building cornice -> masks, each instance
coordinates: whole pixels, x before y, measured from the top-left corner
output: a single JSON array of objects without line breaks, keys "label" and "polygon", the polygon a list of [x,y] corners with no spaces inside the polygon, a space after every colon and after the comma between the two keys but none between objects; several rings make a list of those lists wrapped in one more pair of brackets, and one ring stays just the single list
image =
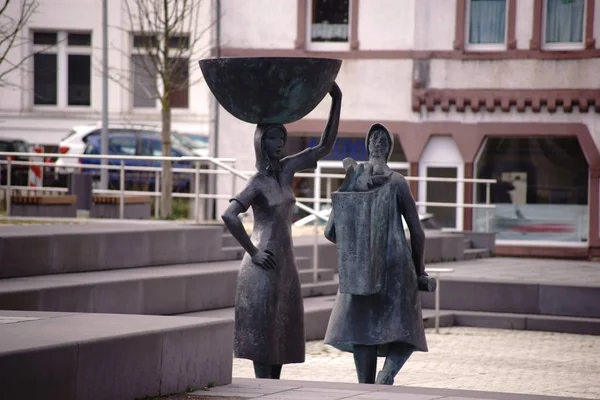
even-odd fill
[{"label": "building cornice", "polygon": [[543,107],[550,112],[555,112],[560,108],[566,112],[572,112],[577,109],[581,112],[593,112],[600,113],[600,89],[412,89],[412,108],[415,112],[420,110],[424,105],[429,112],[438,109],[447,113],[453,107],[458,112],[465,112],[468,108],[473,112],[483,111],[492,112],[499,110],[503,112],[510,112],[512,108],[521,113],[531,110],[533,112],[541,112]]}]

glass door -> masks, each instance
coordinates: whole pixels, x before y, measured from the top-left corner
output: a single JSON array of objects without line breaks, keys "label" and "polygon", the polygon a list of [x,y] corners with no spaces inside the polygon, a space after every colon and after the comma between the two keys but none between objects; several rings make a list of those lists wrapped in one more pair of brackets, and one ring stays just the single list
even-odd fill
[{"label": "glass door", "polygon": [[[464,178],[464,163],[461,155],[453,139],[449,136],[435,136],[429,139],[419,162],[419,183],[418,190],[419,210],[420,214],[433,214],[433,219],[445,230],[463,230],[464,181],[456,181]],[[427,203],[445,203],[443,204],[429,204]],[[431,178],[440,178],[437,181]]]}]

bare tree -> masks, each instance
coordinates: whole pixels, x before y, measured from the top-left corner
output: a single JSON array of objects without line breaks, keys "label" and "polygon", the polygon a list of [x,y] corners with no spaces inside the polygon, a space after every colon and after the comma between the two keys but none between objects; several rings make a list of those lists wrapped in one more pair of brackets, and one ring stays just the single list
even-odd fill
[{"label": "bare tree", "polygon": [[[184,103],[187,108],[190,87],[195,83],[190,81],[190,70],[201,57],[210,46],[206,35],[210,34],[211,22],[210,8],[206,6],[206,1],[198,0],[125,0],[124,5],[129,22],[129,31],[132,35],[133,45],[130,79],[130,88],[137,96],[141,91],[148,100],[159,102],[161,110],[161,122],[162,154],[169,157],[172,153],[171,136],[172,115],[171,109]],[[173,182],[172,165],[170,161],[164,161],[162,165],[163,171],[163,180],[161,184],[161,217],[165,219],[170,217],[172,210],[172,192]]]},{"label": "bare tree", "polygon": [[5,79],[8,74],[20,68],[31,55],[27,57],[22,57],[13,62],[8,56],[11,50],[25,43],[20,40],[20,33],[26,26],[30,18],[38,7],[37,0],[0,0],[0,87],[7,84]]}]

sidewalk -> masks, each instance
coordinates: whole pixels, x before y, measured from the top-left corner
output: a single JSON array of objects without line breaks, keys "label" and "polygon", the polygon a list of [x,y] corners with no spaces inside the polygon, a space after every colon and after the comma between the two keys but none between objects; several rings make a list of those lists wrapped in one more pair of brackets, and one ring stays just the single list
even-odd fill
[{"label": "sidewalk", "polygon": [[[516,393],[536,395],[600,399],[600,336],[579,335],[544,332],[455,327],[441,329],[438,335],[431,329],[426,330],[429,353],[415,353],[397,376],[395,384],[400,385],[406,389],[422,387],[444,389]],[[352,355],[337,350],[318,341],[307,343],[306,363],[283,366],[282,380],[323,381],[333,383],[357,383]],[[254,378],[252,364],[249,360],[234,359],[233,378]],[[378,362],[381,369],[383,361],[381,357]]]},{"label": "sidewalk", "polygon": [[237,378],[229,385],[191,393],[188,399],[207,400],[259,399],[264,400],[331,400],[344,399],[367,400],[551,400],[566,399],[563,397],[539,396],[458,390],[417,388],[394,386],[333,383],[302,381],[280,381]]}]

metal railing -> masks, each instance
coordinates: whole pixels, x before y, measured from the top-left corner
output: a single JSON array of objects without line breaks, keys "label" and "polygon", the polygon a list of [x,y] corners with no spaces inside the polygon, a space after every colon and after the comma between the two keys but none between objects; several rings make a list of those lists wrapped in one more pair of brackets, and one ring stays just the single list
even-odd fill
[{"label": "metal railing", "polygon": [[[230,158],[144,156],[76,154],[7,152],[0,152],[0,156],[6,156],[7,160],[0,160],[0,170],[6,165],[6,177],[5,193],[7,214],[10,215],[12,190],[31,191],[39,191],[63,193],[67,192],[67,188],[26,186],[15,186],[11,184],[12,167],[17,165],[28,166],[37,166],[54,169],[80,169],[98,170],[103,169],[119,171],[119,190],[94,188],[92,194],[100,194],[117,195],[119,199],[119,218],[124,218],[125,195],[145,195],[154,197],[155,203],[155,216],[159,215],[160,182],[162,182],[162,167],[124,165],[126,160],[142,161],[153,161],[190,162],[194,163],[194,168],[172,168],[173,173],[186,173],[194,175],[194,193],[173,193],[173,198],[194,198],[194,213],[196,222],[200,222],[200,214],[199,209],[200,199],[219,199],[228,200],[235,194],[236,178],[248,180],[251,175],[237,170],[235,166],[236,159]],[[231,194],[220,194],[200,193],[200,174],[206,174],[210,175],[219,174],[232,175],[231,189]],[[125,189],[125,172],[153,172],[155,176],[155,192],[129,190]],[[58,166],[53,162],[42,161],[47,158],[94,159],[119,161],[119,165],[86,164],[78,163],[64,163]],[[324,218],[315,210],[299,202],[295,205],[303,210],[320,218]],[[13,157],[31,157],[30,161],[20,161],[12,160]],[[210,164],[219,169],[205,169],[201,168],[202,163]]]},{"label": "metal railing", "polygon": [[435,314],[434,315],[435,321],[434,323],[435,333],[439,333],[440,321],[440,301],[441,279],[441,274],[446,273],[450,273],[455,270],[452,268],[446,268],[426,267],[425,272],[429,273],[433,273],[435,278],[437,282],[437,287],[435,291],[435,302],[434,309]]},{"label": "metal railing", "polygon": [[[6,178],[5,193],[7,212],[10,216],[11,191],[15,190],[65,193],[68,189],[60,187],[15,186],[11,184],[12,167],[17,165],[26,166],[39,166],[45,169],[66,168],[97,170],[103,169],[119,171],[119,189],[93,189],[93,194],[115,195],[119,196],[120,218],[124,216],[125,195],[146,195],[154,198],[155,217],[160,214],[159,198],[162,179],[162,167],[125,165],[125,161],[153,161],[192,162],[195,168],[172,167],[173,174],[193,174],[194,193],[173,193],[173,198],[186,198],[194,200],[194,214],[196,222],[199,222],[200,199],[227,199],[236,194],[236,177],[247,181],[254,171],[240,171],[235,168],[235,158],[143,156],[111,155],[40,153],[22,153],[0,152],[0,156],[6,156],[7,160],[0,160],[0,169],[6,168]],[[478,203],[439,202],[417,201],[417,206],[464,208],[486,208],[486,230],[489,230],[489,210],[496,207],[490,203],[490,185],[497,181],[490,179],[478,179],[423,177],[406,176],[406,181],[482,183],[486,185],[486,202],[482,204]],[[346,175],[333,173],[309,173],[305,172],[294,175],[298,177],[312,178],[316,181],[314,187],[321,187],[320,180],[326,180],[326,197],[322,197],[319,189],[313,197],[298,197],[296,206],[322,220],[328,220],[322,211],[317,209],[319,205],[331,203],[332,179],[343,179]],[[200,193],[200,175],[210,175],[232,175],[231,194]],[[125,189],[125,172],[146,172],[154,174],[154,192]],[[64,163],[59,166],[52,162],[42,161],[46,158],[60,158],[81,159],[79,158],[119,161],[119,165]],[[31,157],[29,161],[14,161],[10,157]],[[215,169],[200,168],[204,164],[212,165]],[[313,203],[314,209],[303,203]]]},{"label": "metal railing", "polygon": [[[496,207],[491,202],[491,184],[498,182],[494,179],[464,178],[421,177],[413,176],[405,176],[406,181],[429,182],[469,183],[478,184],[485,184],[485,203],[449,202],[415,201],[417,206],[428,207],[470,208],[473,209],[486,209],[486,221],[485,230],[489,231],[490,216],[488,212]],[[305,197],[299,197],[295,200],[308,203],[313,203],[316,210],[322,203],[331,204],[332,183],[332,179],[345,179],[345,174],[325,173],[297,173],[294,177],[303,177],[317,179],[326,179],[326,192],[325,197],[321,197],[319,191],[315,191],[313,198]],[[315,181],[314,187],[319,187],[322,185],[317,185]],[[320,216],[324,219],[326,217]]]},{"label": "metal railing", "polygon": [[[92,194],[117,195],[119,198],[119,217],[124,219],[124,207],[126,195],[145,195],[155,198],[155,217],[160,213],[159,199],[161,195],[159,186],[162,181],[162,167],[148,166],[137,166],[125,165],[125,161],[131,160],[138,161],[168,161],[177,162],[186,161],[194,163],[194,168],[172,168],[173,173],[194,174],[194,193],[173,193],[173,198],[191,198],[195,200],[194,209],[195,219],[199,222],[199,209],[200,199],[229,199],[228,195],[200,193],[200,174],[230,174],[229,170],[236,170],[225,163],[235,163],[236,159],[230,158],[217,159],[210,157],[175,157],[91,155],[93,154],[78,155],[51,153],[18,153],[0,152],[0,156],[6,156],[7,160],[0,160],[0,170],[6,168],[6,177],[5,194],[7,214],[11,215],[11,203],[12,191],[47,192],[66,193],[69,189],[61,187],[12,186],[12,167],[17,166],[39,166],[45,169],[66,168],[78,170],[99,170],[103,169],[119,171],[119,190],[94,188]],[[125,189],[125,172],[145,172],[154,174],[154,192]],[[52,162],[43,161],[44,159],[57,157],[76,159],[105,159],[111,161],[119,161],[119,165],[113,165],[70,163],[64,163],[59,166]],[[218,169],[201,169],[202,164],[211,164],[219,168],[223,168],[228,171],[222,171]],[[17,161],[12,159],[14,157],[29,157],[42,160]],[[232,184],[232,192],[235,191],[235,180]]]}]

